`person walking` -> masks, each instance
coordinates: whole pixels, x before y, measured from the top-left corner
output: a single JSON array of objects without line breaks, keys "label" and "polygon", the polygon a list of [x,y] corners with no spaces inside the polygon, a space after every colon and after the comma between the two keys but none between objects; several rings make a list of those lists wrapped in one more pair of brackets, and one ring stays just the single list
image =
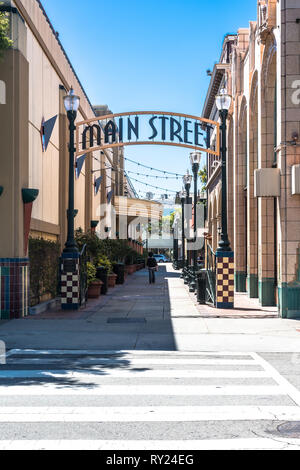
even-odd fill
[{"label": "person walking", "polygon": [[149,253],[149,256],[147,260],[147,265],[149,273],[149,282],[150,284],[155,283],[155,272],[157,269],[157,262],[153,255],[153,253]]}]

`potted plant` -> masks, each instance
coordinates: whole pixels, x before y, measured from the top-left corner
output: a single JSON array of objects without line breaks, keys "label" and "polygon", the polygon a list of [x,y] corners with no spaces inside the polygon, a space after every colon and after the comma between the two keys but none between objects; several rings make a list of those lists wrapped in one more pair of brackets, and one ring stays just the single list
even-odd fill
[{"label": "potted plant", "polygon": [[90,262],[87,262],[87,272],[88,292],[88,298],[98,298],[101,294],[102,281],[96,278],[96,269],[94,265]]},{"label": "potted plant", "polygon": [[110,261],[106,255],[101,254],[97,256],[96,263],[96,277],[99,279],[103,282],[101,294],[105,295],[109,286],[108,283],[108,276],[109,272],[112,272],[112,265]]},{"label": "potted plant", "polygon": [[108,275],[108,287],[110,288],[114,288],[116,284],[117,278],[117,274],[113,273],[114,272],[109,272]]}]

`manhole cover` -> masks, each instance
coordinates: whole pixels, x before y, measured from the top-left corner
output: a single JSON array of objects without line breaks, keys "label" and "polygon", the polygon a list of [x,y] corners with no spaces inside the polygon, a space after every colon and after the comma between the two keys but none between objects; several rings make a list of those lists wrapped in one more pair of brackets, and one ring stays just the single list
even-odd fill
[{"label": "manhole cover", "polygon": [[146,323],[146,319],[144,318],[112,318],[107,320],[107,323],[117,323],[121,324],[132,323]]},{"label": "manhole cover", "polygon": [[300,438],[300,422],[287,422],[283,424],[282,424],[277,427],[277,429],[282,435],[287,436],[293,438]]}]

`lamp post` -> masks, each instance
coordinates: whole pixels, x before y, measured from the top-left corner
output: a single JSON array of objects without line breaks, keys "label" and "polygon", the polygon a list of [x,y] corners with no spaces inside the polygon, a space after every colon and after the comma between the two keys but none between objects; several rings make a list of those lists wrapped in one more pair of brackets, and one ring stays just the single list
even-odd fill
[{"label": "lamp post", "polygon": [[[188,169],[186,175],[183,176],[183,181],[185,189],[186,197],[185,204],[190,204],[190,190],[191,184],[193,177],[189,174],[189,170]],[[184,279],[185,284],[188,284],[190,275],[189,274],[189,254],[187,251],[187,259],[185,259]]]},{"label": "lamp post", "polygon": [[227,134],[226,123],[231,102],[231,98],[223,88],[216,97],[216,105],[219,111],[221,122],[221,126],[222,146],[221,150],[222,160],[222,202],[221,225],[221,232],[218,247],[216,253],[216,279],[218,279],[216,286],[216,307],[230,309],[234,308],[234,254],[231,249],[227,229]]},{"label": "lamp post", "polygon": [[[198,150],[190,154],[190,160],[192,168],[193,175],[194,181],[194,237],[193,241],[195,245],[197,241],[197,208],[198,190],[197,186],[199,169],[200,168],[201,154]],[[195,246],[194,247],[192,261],[192,269],[190,286],[189,288],[190,292],[196,292],[196,279],[197,257],[197,250]]]},{"label": "lamp post", "polygon": [[182,269],[181,276],[180,276],[183,280],[185,273],[185,237],[184,228],[185,212],[184,210],[185,206],[185,201],[186,195],[184,190],[182,190],[179,195],[180,197],[182,209],[182,254]]},{"label": "lamp post", "polygon": [[80,101],[80,98],[74,94],[73,88],[71,88],[68,95],[64,97],[64,103],[68,118],[69,122],[70,139],[69,144],[69,195],[67,216],[68,226],[67,239],[63,253],[77,253],[78,251],[74,235],[74,220],[75,216],[74,209],[74,156],[75,154],[74,135],[76,129],[75,122]]},{"label": "lamp post", "polygon": [[231,103],[231,97],[227,93],[225,89],[222,89],[219,95],[216,96],[216,105],[219,111],[221,122],[222,146],[221,150],[222,158],[222,217],[221,219],[222,231],[219,242],[218,251],[229,252],[231,251],[230,244],[228,237],[227,228],[227,160],[227,128],[226,124],[228,113]]},{"label": "lamp post", "polygon": [[68,227],[67,234],[67,240],[61,258],[61,289],[61,306],[63,310],[76,310],[80,307],[80,303],[84,300],[81,291],[81,283],[85,283],[86,276],[81,276],[81,271],[84,275],[85,270],[84,266],[80,266],[80,256],[74,235],[74,220],[76,213],[74,209],[74,164],[75,150],[74,133],[76,128],[75,121],[80,102],[80,98],[74,94],[72,87],[68,95],[64,97],[64,103],[69,123],[70,138],[69,145],[69,186],[67,220]]}]

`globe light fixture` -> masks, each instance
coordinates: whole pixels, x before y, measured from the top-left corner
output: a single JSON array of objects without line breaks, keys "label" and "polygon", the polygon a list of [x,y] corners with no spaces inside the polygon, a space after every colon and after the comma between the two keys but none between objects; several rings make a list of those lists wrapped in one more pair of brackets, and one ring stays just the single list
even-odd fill
[{"label": "globe light fixture", "polygon": [[183,177],[183,182],[186,188],[186,185],[190,185],[192,181],[193,178],[192,175],[189,174],[189,170],[187,170],[187,172]]},{"label": "globe light fixture", "polygon": [[230,107],[231,103],[231,96],[228,94],[226,89],[224,87],[222,90],[221,88],[219,95],[216,96],[216,105],[218,110],[221,111],[228,111]]},{"label": "globe light fixture", "polygon": [[197,151],[193,152],[191,152],[190,155],[190,160],[192,167],[194,163],[198,163],[196,164],[200,165],[202,155],[201,152]]},{"label": "globe light fixture", "polygon": [[72,87],[71,88],[68,94],[64,98],[64,105],[67,113],[68,112],[77,112],[79,108],[80,101],[80,97],[76,95],[75,96],[74,90]]}]

